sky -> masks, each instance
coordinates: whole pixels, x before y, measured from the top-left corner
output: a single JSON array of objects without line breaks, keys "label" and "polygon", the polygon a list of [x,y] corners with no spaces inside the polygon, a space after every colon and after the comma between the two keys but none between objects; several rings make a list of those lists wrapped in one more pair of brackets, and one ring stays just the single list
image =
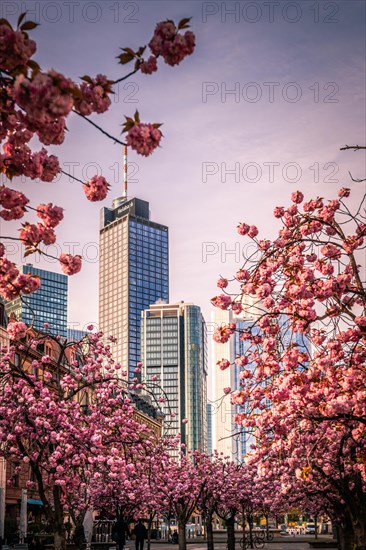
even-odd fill
[{"label": "sky", "polygon": [[[160,61],[158,72],[152,75],[135,75],[118,86],[111,108],[106,114],[93,116],[93,120],[119,139],[124,116],[131,116],[137,108],[143,122],[161,122],[164,136],[160,148],[148,159],[129,151],[129,195],[149,201],[152,220],[169,226],[170,242],[170,302],[187,301],[200,305],[208,322],[210,317],[210,299],[217,294],[216,281],[220,275],[230,278],[253,248],[235,232],[239,221],[257,225],[262,238],[275,238],[280,223],[271,216],[274,206],[289,205],[291,192],[300,188],[307,198],[318,196],[334,199],[340,186],[352,187],[351,205],[355,205],[365,189],[365,184],[351,182],[348,171],[356,178],[364,178],[366,173],[365,152],[339,151],[346,144],[365,144],[365,1],[245,1],[241,2],[76,0],[22,1],[4,0],[0,6],[0,17],[8,17],[13,24],[22,11],[28,11],[27,17],[41,24],[30,34],[37,42],[36,59],[44,70],[53,68],[71,78],[102,73],[114,80],[129,72],[129,66],[118,65],[116,57],[122,47],[137,48],[150,40],[156,23],[163,20],[190,17],[197,44],[194,54],[173,69]],[[113,198],[122,194],[123,170],[122,149],[74,114],[68,118],[68,132],[63,145],[50,147],[50,151],[59,156],[62,169],[83,180],[102,173],[112,186],[108,198],[99,204],[86,201],[80,184],[63,175],[55,183],[17,182],[34,204],[51,202],[65,207],[65,217],[57,232],[59,249],[48,247],[48,253],[64,251],[83,255],[83,270],[69,280],[69,324],[79,329],[98,321],[98,262],[99,212],[102,206],[110,206]],[[44,269],[60,271],[58,263],[53,260],[32,257],[27,260]],[[18,262],[22,260],[20,247],[14,243],[8,246],[8,255]],[[18,226],[7,224],[8,234]]]}]

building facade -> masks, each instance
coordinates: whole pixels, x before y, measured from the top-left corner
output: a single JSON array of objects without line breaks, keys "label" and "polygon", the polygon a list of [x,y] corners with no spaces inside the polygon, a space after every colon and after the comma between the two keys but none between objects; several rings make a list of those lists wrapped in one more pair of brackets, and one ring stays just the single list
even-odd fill
[{"label": "building facade", "polygon": [[[233,435],[235,428],[233,422],[234,408],[230,402],[230,395],[225,395],[224,390],[226,388],[236,389],[236,382],[232,367],[221,371],[217,363],[223,359],[228,359],[231,363],[235,360],[234,345],[234,341],[232,337],[225,343],[218,343],[211,339],[211,355],[213,379],[213,416],[212,420],[213,428],[213,448],[219,452],[234,459],[234,446]],[[226,325],[232,322],[232,310],[227,310],[215,309],[211,314],[211,324],[214,328]]]},{"label": "building facade", "polygon": [[207,403],[207,413],[206,411],[207,419],[207,452],[210,456],[213,452],[213,411],[214,407],[212,403]]},{"label": "building facade", "polygon": [[32,264],[25,264],[18,269],[24,274],[31,273],[29,274],[41,277],[41,286],[35,293],[20,297],[6,303],[6,311],[9,318],[12,315],[26,324],[33,327],[34,329],[44,331],[44,323],[48,323],[48,332],[55,336],[59,335],[63,337],[67,337],[67,318],[68,296],[68,276],[34,267]]},{"label": "building facade", "polygon": [[141,312],[157,301],[169,301],[169,293],[168,227],[150,220],[149,202],[134,198],[128,200],[120,198],[114,200],[112,209],[103,208],[101,212],[100,237],[99,290],[99,327],[106,336],[113,335],[117,340],[112,349],[115,360],[120,363],[130,379],[134,377],[134,370],[140,359],[140,334]]},{"label": "building facade", "polygon": [[181,441],[190,450],[207,450],[207,342],[206,325],[199,306],[181,302],[176,304],[156,304],[142,312],[141,329],[141,358],[143,363],[144,375],[148,383],[156,379],[155,394],[162,399],[162,411],[166,417],[164,423],[166,435],[175,436],[181,432]]},{"label": "building facade", "polygon": [[67,341],[70,342],[79,342],[90,332],[82,330],[79,329],[67,328]]}]

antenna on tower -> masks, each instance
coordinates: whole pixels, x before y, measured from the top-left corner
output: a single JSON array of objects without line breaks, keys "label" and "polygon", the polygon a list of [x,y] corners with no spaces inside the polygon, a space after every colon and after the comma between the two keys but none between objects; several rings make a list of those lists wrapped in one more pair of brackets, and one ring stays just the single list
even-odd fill
[{"label": "antenna on tower", "polygon": [[124,145],[123,160],[123,178],[124,186],[123,196],[126,200],[127,198],[127,145]]}]

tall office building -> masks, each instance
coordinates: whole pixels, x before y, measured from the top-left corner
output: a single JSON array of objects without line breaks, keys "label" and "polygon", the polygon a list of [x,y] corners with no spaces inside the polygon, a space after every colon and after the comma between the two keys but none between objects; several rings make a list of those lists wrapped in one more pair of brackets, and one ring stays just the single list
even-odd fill
[{"label": "tall office building", "polygon": [[48,330],[51,334],[66,337],[67,333],[67,316],[68,294],[68,276],[34,267],[32,264],[25,264],[19,268],[23,274],[31,273],[29,274],[41,277],[41,287],[33,293],[13,300],[6,303],[6,310],[8,317],[12,314],[19,320],[23,321],[26,325],[31,325],[37,330],[44,331],[44,322],[49,324]]},{"label": "tall office building", "polygon": [[67,341],[70,342],[78,342],[82,340],[89,332],[84,330],[76,329],[68,327],[67,330]]},{"label": "tall office building", "polygon": [[169,300],[168,228],[150,220],[149,203],[136,198],[128,199],[119,198],[114,200],[112,209],[105,208],[101,210],[100,239],[99,288],[99,325],[105,336],[113,335],[117,340],[112,349],[114,358],[127,370],[130,379],[134,377],[134,370],[140,359],[140,334],[141,312],[155,302]]},{"label": "tall office building", "polygon": [[207,450],[207,344],[206,325],[199,307],[189,303],[180,302],[176,304],[156,304],[142,312],[141,329],[141,357],[143,362],[144,374],[149,382],[156,376],[158,380],[156,393],[167,397],[167,401],[162,404],[162,411],[166,416],[165,425],[167,429],[167,435],[174,436],[178,433],[182,434],[182,443],[186,444],[187,449],[194,450]]}]

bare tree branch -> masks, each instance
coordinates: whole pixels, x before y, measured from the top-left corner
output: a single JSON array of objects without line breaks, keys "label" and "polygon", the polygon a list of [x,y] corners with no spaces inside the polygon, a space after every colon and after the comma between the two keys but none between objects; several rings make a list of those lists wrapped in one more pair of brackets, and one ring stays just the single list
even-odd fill
[{"label": "bare tree branch", "polygon": [[345,145],[344,147],[340,148],[341,152],[342,150],[346,150],[353,149],[355,151],[357,150],[366,149],[366,146],[361,146],[357,145],[353,146]]}]

